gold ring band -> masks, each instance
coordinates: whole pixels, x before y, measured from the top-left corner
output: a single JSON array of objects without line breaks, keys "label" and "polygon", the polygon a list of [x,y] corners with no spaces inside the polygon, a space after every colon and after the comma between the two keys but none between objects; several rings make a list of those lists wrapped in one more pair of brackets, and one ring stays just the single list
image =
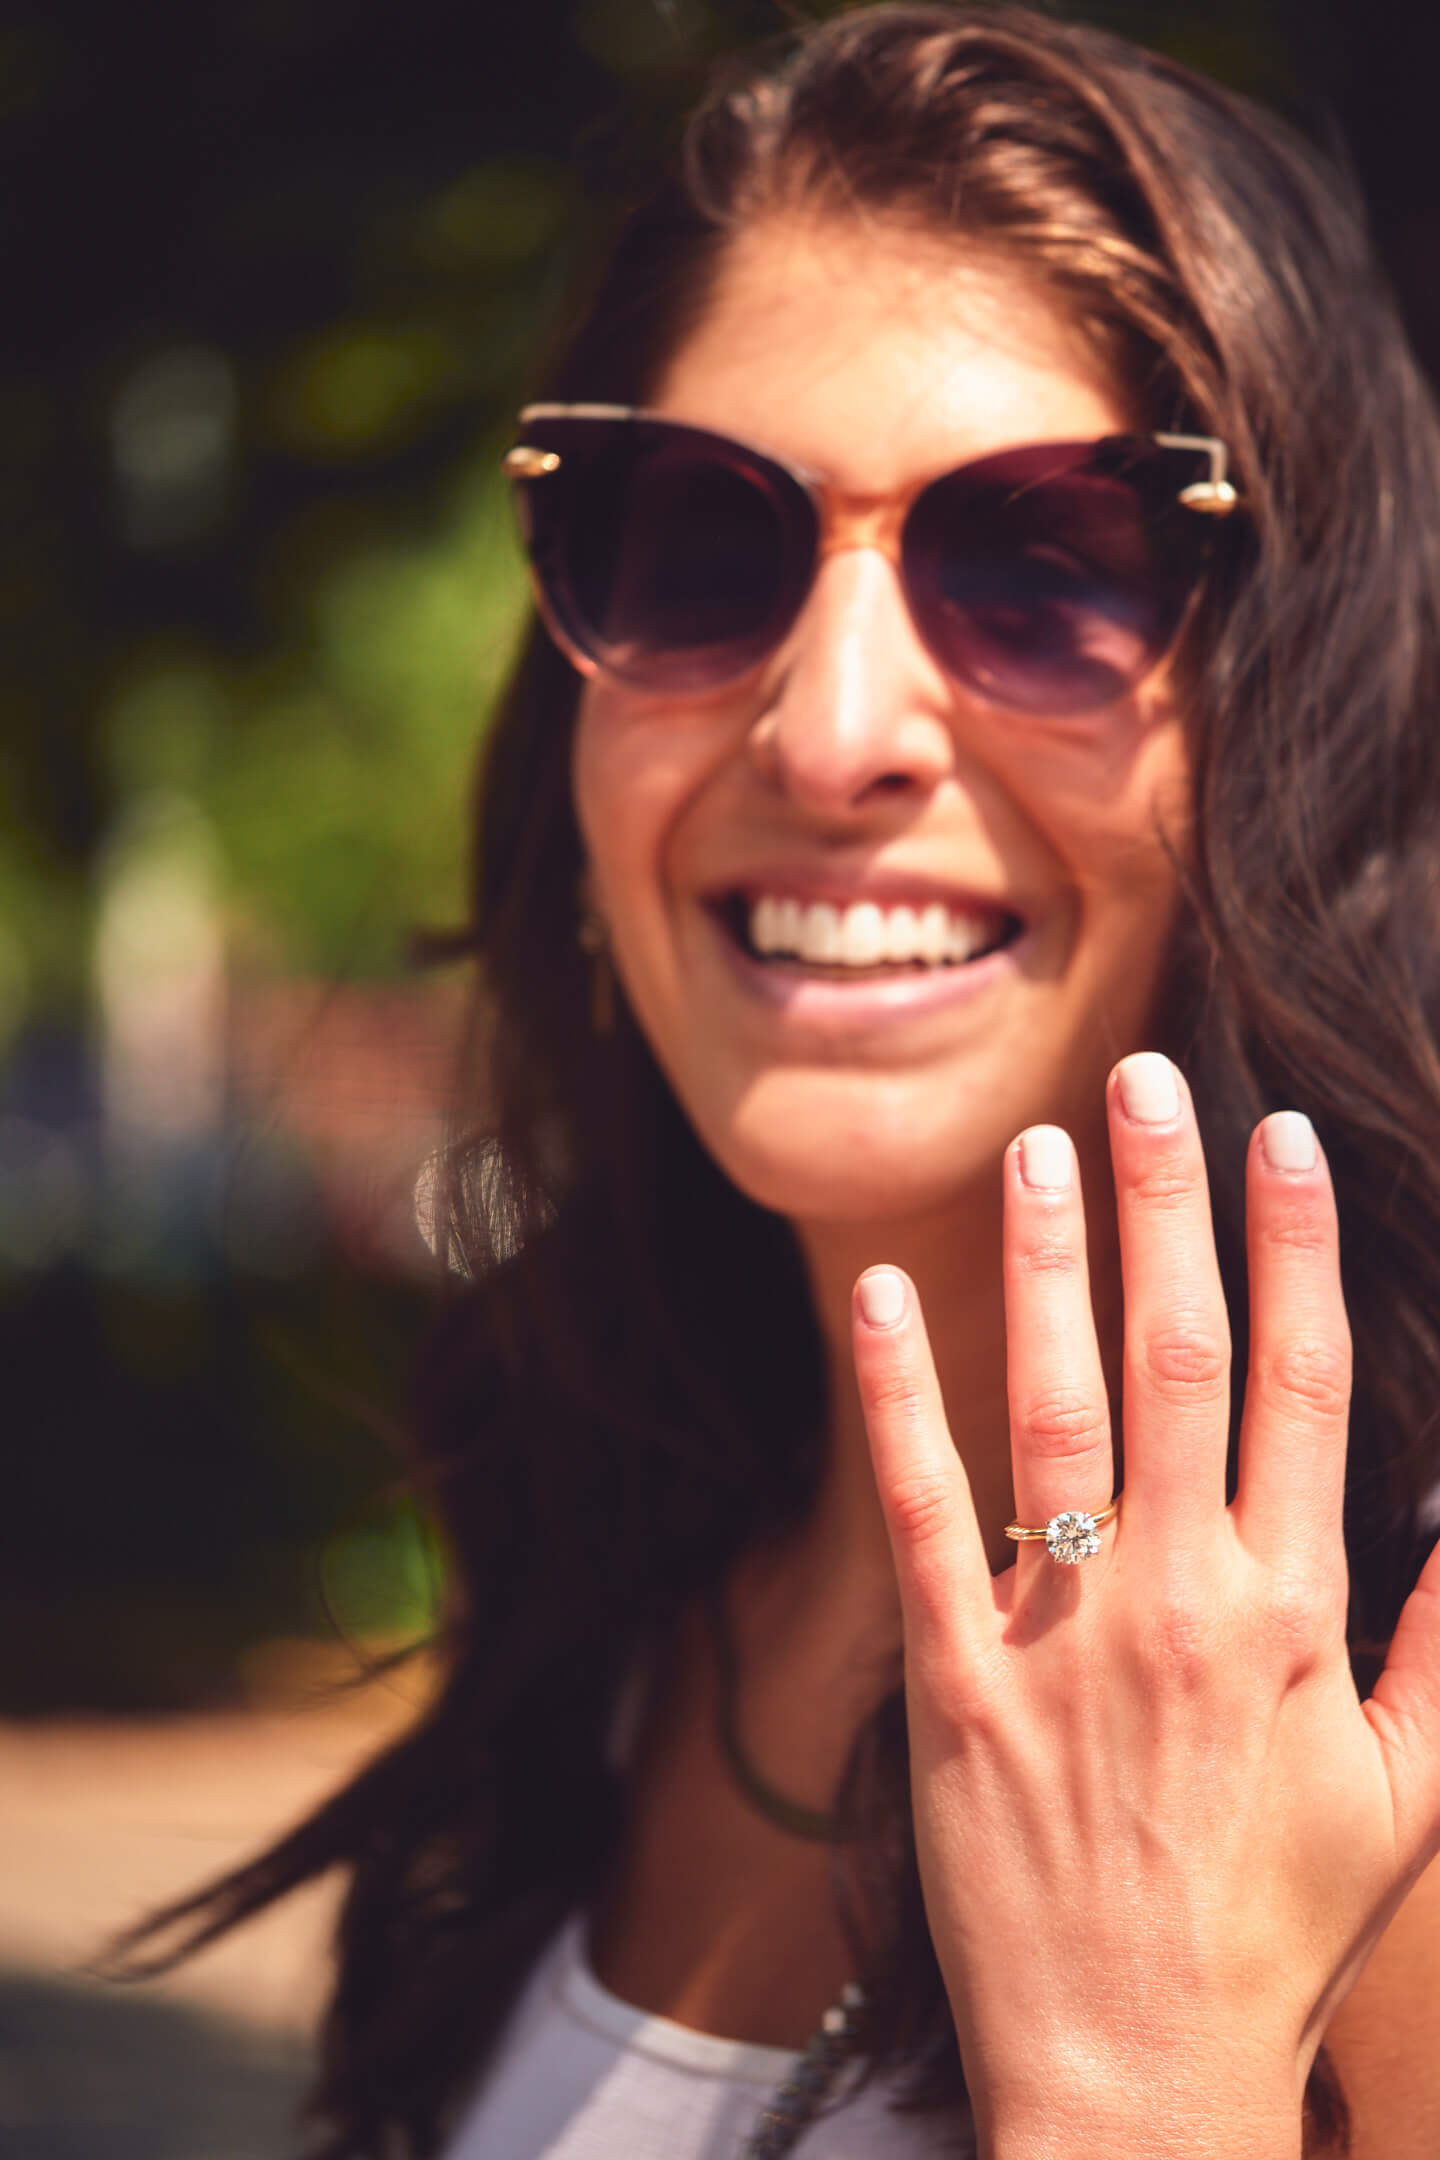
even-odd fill
[{"label": "gold ring band", "polygon": [[1044,1542],[1052,1558],[1067,1564],[1076,1563],[1098,1552],[1100,1544],[1099,1531],[1117,1515],[1121,1497],[1117,1495],[1104,1509],[1095,1512],[1068,1510],[1059,1513],[1043,1526],[1027,1526],[1013,1521],[1004,1528],[1006,1537],[1016,1542]]}]

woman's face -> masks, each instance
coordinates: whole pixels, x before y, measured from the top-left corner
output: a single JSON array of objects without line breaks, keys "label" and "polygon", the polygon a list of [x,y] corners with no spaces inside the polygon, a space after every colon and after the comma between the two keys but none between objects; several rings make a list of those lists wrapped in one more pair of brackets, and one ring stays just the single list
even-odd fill
[{"label": "woman's face", "polygon": [[[1145,1041],[1175,915],[1189,795],[1185,738],[1164,667],[1120,701],[1077,717],[1006,711],[948,677],[918,639],[892,562],[857,545],[828,555],[789,638],[762,670],[717,696],[659,696],[591,681],[583,695],[572,770],[592,889],[629,1003],[703,1142],[743,1191],[800,1221],[858,1221],[932,1212],[986,1179],[1015,1131],[1039,1119],[1067,1125],[1084,1154],[1103,1144],[1103,1080],[1112,1062]],[[814,472],[861,508],[1003,446],[1104,436],[1133,423],[1065,316],[1022,274],[890,225],[792,220],[761,225],[734,243],[710,307],[651,399],[664,414],[743,439]],[[944,910],[948,951],[972,958],[853,967],[757,956],[743,934],[764,902],[878,907],[887,941],[899,907]]]}]

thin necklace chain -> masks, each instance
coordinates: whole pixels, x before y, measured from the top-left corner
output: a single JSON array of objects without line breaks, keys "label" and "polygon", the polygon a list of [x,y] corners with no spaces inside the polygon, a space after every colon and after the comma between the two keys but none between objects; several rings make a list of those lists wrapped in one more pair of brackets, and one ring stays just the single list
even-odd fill
[{"label": "thin necklace chain", "polygon": [[786,1833],[814,1842],[835,1843],[840,1835],[838,1816],[796,1801],[769,1782],[750,1757],[740,1737],[738,1725],[738,1659],[728,1623],[722,1590],[717,1586],[708,1602],[716,1670],[716,1735],[724,1761],[737,1788],[755,1810]]},{"label": "thin necklace chain", "polygon": [[743,2160],[785,2160],[829,2097],[841,2070],[855,2055],[858,2030],[864,2007],[863,1990],[853,1982],[843,1989],[839,2003],[829,2009],[795,2065],[765,2105],[745,2147]]},{"label": "thin necklace chain", "polygon": [[[854,1982],[843,1988],[839,2002],[828,2009],[794,2066],[763,2107],[744,2149],[744,2160],[785,2160],[830,2096],[841,2071],[856,2053],[856,2037],[864,2003],[863,1990]],[[764,1777],[745,1750],[738,1728],[738,1661],[728,1625],[722,1590],[717,1586],[709,1602],[717,1680],[716,1731],[723,1757],[738,1789],[757,1811],[781,1829],[806,1840],[833,1843],[839,1834],[837,1816],[806,1806],[780,1791]]]}]

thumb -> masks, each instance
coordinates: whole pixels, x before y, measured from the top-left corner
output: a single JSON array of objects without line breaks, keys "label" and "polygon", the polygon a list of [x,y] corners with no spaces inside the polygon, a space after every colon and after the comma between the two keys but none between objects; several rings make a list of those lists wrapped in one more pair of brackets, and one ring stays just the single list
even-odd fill
[{"label": "thumb", "polygon": [[1440,1548],[1437,1544],[1403,1609],[1384,1668],[1364,1710],[1383,1748],[1392,1792],[1399,1858],[1404,1866],[1419,1869],[1440,1849]]}]

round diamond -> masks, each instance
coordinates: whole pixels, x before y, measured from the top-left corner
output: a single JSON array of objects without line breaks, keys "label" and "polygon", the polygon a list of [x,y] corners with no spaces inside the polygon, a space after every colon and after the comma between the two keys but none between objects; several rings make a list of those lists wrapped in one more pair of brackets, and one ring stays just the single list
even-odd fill
[{"label": "round diamond", "polygon": [[1046,1543],[1048,1552],[1053,1559],[1066,1564],[1075,1564],[1099,1552],[1101,1540],[1093,1516],[1083,1511],[1065,1511],[1051,1518],[1046,1527]]}]

